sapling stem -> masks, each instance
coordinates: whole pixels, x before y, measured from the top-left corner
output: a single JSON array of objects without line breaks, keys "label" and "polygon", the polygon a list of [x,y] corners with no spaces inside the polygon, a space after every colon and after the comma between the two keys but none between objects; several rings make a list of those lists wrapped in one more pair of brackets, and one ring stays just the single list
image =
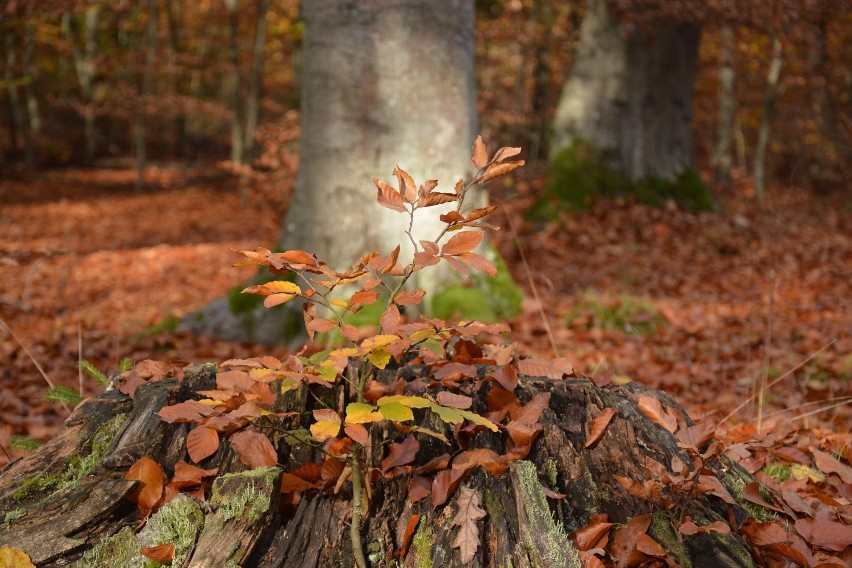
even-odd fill
[{"label": "sapling stem", "polygon": [[362,490],[362,473],[361,446],[355,442],[350,459],[350,466],[352,473],[351,479],[353,488],[352,499],[352,517],[350,527],[350,537],[354,556],[358,568],[368,568],[368,567],[361,540]]}]

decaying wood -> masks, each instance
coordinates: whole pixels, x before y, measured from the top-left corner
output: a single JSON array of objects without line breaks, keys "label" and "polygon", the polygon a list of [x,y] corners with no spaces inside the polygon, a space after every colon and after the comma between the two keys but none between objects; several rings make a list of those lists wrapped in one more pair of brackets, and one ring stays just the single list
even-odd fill
[{"label": "decaying wood", "polygon": [[[673,515],[627,493],[614,475],[641,482],[649,477],[644,465],[648,456],[668,467],[676,455],[686,464],[692,461],[669,432],[649,420],[636,406],[639,395],[655,395],[667,408],[679,408],[669,396],[634,385],[600,388],[583,379],[557,380],[527,377],[516,392],[523,403],[542,391],[551,393],[550,403],[540,419],[543,430],[525,461],[515,462],[499,479],[477,467],[461,484],[478,493],[487,515],[479,524],[480,545],[468,568],[580,566],[566,535],[586,525],[593,514],[606,513],[611,522],[622,523],[637,515],[655,513],[650,532],[684,566],[753,566],[751,556],[738,536],[711,534],[677,537]],[[171,379],[141,385],[132,400],[114,390],[80,405],[55,437],[26,458],[7,466],[0,474],[0,545],[24,549],[38,566],[134,565],[132,559],[109,565],[103,543],[121,531],[135,549],[133,558],[143,561],[137,549],[150,544],[150,532],[167,521],[162,509],[142,530],[137,508],[126,499],[137,482],[123,480],[128,467],[143,455],[158,461],[170,475],[179,460],[189,461],[184,444],[189,424],[167,424],[156,413],[161,407],[199,397],[194,391],[215,388],[215,372],[209,367],[188,367],[183,382]],[[225,443],[199,466],[220,469],[210,497],[200,510],[188,497],[180,500],[191,505],[199,518],[174,566],[211,567],[230,565],[313,568],[354,565],[349,536],[351,486],[347,482],[338,495],[306,493],[293,511],[278,507],[282,474],[318,457],[305,444],[289,446],[282,440],[279,445],[280,467],[248,471]],[[368,517],[362,522],[364,548],[372,567],[462,566],[459,549],[452,546],[460,529],[453,524],[459,491],[443,506],[433,508],[430,497],[413,504],[407,500],[409,475],[374,482]],[[301,412],[267,428],[307,426],[315,399],[305,388],[280,395],[274,410]],[[708,522],[746,514],[710,495],[689,498],[687,515]],[[591,421],[606,407],[618,411],[598,443],[585,449]],[[423,436],[416,463],[421,464],[450,449],[437,440]],[[503,433],[479,432],[468,445],[503,452]],[[714,465],[719,477],[730,485],[746,474],[724,459]],[[422,515],[405,556],[399,554],[411,515]],[[318,388],[314,394],[334,403],[338,396]],[[426,426],[453,435],[448,426],[431,421]],[[545,496],[545,487],[566,497],[556,500]],[[377,466],[382,456],[377,453],[371,458]]]}]

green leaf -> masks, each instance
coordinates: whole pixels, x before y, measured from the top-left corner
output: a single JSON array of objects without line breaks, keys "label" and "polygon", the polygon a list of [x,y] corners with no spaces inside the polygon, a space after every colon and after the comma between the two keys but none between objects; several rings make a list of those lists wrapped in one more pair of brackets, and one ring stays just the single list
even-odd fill
[{"label": "green leaf", "polygon": [[465,410],[459,410],[459,413],[466,419],[475,424],[484,426],[492,431],[497,432],[499,427],[491,421],[484,417],[475,413]]},{"label": "green leaf", "polygon": [[310,443],[312,440],[311,432],[306,429],[302,428],[290,432],[282,436],[282,438],[288,445],[293,446],[299,444]]},{"label": "green leaf", "polygon": [[386,349],[382,348],[378,348],[367,354],[367,358],[376,368],[380,369],[384,369],[390,361],[390,353]]},{"label": "green leaf", "polygon": [[[85,373],[102,386],[107,386],[109,381],[108,377],[88,361],[84,359],[79,361],[79,366]],[[129,367],[132,368],[132,361]]]},{"label": "green leaf", "polygon": [[391,403],[397,403],[402,404],[410,408],[429,408],[433,403],[424,397],[414,396],[392,395],[388,396],[382,397],[377,400],[377,404],[380,406]]},{"label": "green leaf", "polygon": [[66,403],[70,405],[78,405],[84,398],[75,390],[63,385],[57,385],[52,387],[43,395],[43,399],[48,402],[55,403]]},{"label": "green leaf", "polygon": [[458,424],[463,422],[464,418],[459,409],[456,409],[439,405],[435,403],[430,404],[430,409],[440,417],[444,422],[449,423]]},{"label": "green leaf", "polygon": [[380,406],[379,411],[388,419],[392,421],[399,422],[412,421],[414,418],[412,410],[409,407],[397,402],[391,402]]},{"label": "green leaf", "polygon": [[360,424],[384,420],[384,415],[376,411],[375,407],[369,404],[354,402],[347,405],[345,421],[346,424]]}]

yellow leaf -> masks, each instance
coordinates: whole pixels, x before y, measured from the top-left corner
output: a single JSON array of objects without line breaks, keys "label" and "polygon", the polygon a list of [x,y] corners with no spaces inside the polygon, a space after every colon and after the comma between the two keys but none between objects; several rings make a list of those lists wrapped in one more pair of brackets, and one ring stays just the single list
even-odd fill
[{"label": "yellow leaf", "polygon": [[457,410],[464,418],[475,424],[484,426],[492,431],[497,432],[498,428],[496,424],[484,417],[475,413],[465,410]]},{"label": "yellow leaf", "polygon": [[337,436],[340,429],[340,424],[341,423],[329,420],[321,420],[311,425],[310,430],[312,437],[317,441],[321,442],[333,437]]},{"label": "yellow leaf", "polygon": [[421,433],[432,437],[442,441],[445,443],[449,443],[449,440],[444,435],[440,433],[427,428],[412,426],[411,429],[412,431]]},{"label": "yellow leaf", "polygon": [[348,302],[343,300],[332,300],[330,303],[335,306],[339,307],[344,308],[344,309],[348,307]]},{"label": "yellow leaf", "polygon": [[23,551],[15,548],[5,546],[0,548],[0,566],[7,568],[36,568],[27,554]]},{"label": "yellow leaf", "polygon": [[412,421],[414,418],[412,410],[409,407],[397,402],[390,402],[379,407],[379,411],[388,419],[392,421],[399,422]]},{"label": "yellow leaf", "polygon": [[437,414],[444,422],[458,424],[463,422],[464,418],[460,410],[439,405],[433,402],[430,406],[430,410]]},{"label": "yellow leaf", "polygon": [[825,476],[817,470],[808,466],[801,464],[794,464],[790,466],[791,474],[796,480],[801,480],[808,478],[815,483],[819,483],[825,481]]},{"label": "yellow leaf", "polygon": [[436,335],[433,329],[425,329],[423,330],[419,330],[411,334],[410,338],[414,343],[419,342],[431,338]]},{"label": "yellow leaf", "polygon": [[219,406],[224,404],[224,402],[222,401],[210,399],[202,399],[198,401],[198,402],[205,405],[212,406]]},{"label": "yellow leaf", "polygon": [[377,404],[380,406],[391,403],[397,403],[402,404],[410,408],[427,408],[435,404],[423,397],[415,396],[392,395],[388,396],[382,397],[377,400]]},{"label": "yellow leaf", "polygon": [[293,379],[288,377],[283,379],[280,390],[281,394],[297,389],[301,385],[301,381]]},{"label": "yellow leaf", "polygon": [[348,424],[360,424],[384,420],[384,416],[380,413],[375,411],[377,408],[369,404],[353,402],[347,405],[345,423]]},{"label": "yellow leaf", "polygon": [[367,358],[376,368],[380,369],[384,369],[390,361],[390,354],[386,349],[382,348],[378,348],[373,350],[367,354]]},{"label": "yellow leaf", "polygon": [[360,352],[365,353],[382,346],[383,347],[401,338],[397,335],[388,334],[390,335],[378,335],[366,338],[361,344]]}]

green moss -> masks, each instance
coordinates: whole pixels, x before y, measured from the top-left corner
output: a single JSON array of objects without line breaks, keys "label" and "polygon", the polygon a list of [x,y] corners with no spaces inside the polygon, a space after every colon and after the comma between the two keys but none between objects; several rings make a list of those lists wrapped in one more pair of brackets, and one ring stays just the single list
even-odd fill
[{"label": "green moss", "polygon": [[783,483],[789,480],[792,476],[791,468],[789,465],[779,464],[766,465],[762,470],[763,473],[773,479],[777,483]]},{"label": "green moss", "polygon": [[27,511],[21,508],[17,508],[9,511],[4,515],[3,519],[2,524],[10,524],[15,521],[27,515]]},{"label": "green moss", "polygon": [[[264,467],[248,471],[231,474],[226,474],[217,478],[214,482],[212,490],[211,502],[219,507],[218,512],[224,522],[232,519],[245,517],[249,522],[253,522],[269,509],[270,503],[270,495],[268,489],[273,486],[274,478],[279,474],[280,469],[276,467]],[[223,489],[227,483],[236,478],[249,480],[236,495],[227,495],[223,493]],[[259,491],[257,483],[253,479],[263,478],[267,491]]]},{"label": "green moss", "polygon": [[132,558],[139,556],[140,546],[132,529],[128,526],[86,552],[77,564],[78,568],[97,568],[141,565],[142,563],[131,563]]},{"label": "green moss", "polygon": [[738,504],[746,510],[754,518],[762,522],[771,522],[777,520],[778,515],[774,512],[751,502],[745,499],[743,495],[744,489],[746,482],[731,473],[720,476],[720,480]]},{"label": "green moss", "polygon": [[185,494],[181,494],[152,516],[139,536],[142,546],[154,546],[170,543],[175,546],[174,566],[181,566],[191,552],[204,525],[204,515],[199,506],[194,499]]},{"label": "green moss", "polygon": [[492,247],[486,254],[497,270],[496,276],[491,277],[483,273],[473,273],[467,282],[454,283],[436,292],[432,298],[428,307],[433,315],[442,319],[450,319],[477,320],[487,322],[494,322],[513,317],[519,314],[523,298],[523,294],[513,279],[504,261]]},{"label": "green moss", "polygon": [[567,315],[567,321],[569,325],[582,325],[588,328],[596,328],[624,332],[630,334],[651,335],[659,328],[664,327],[667,323],[651,300],[625,294],[617,296],[604,295],[593,292],[585,293],[582,301]]},{"label": "green moss", "polygon": [[549,458],[546,462],[545,467],[548,477],[549,485],[550,483],[551,488],[556,488],[558,481],[558,470],[555,458]]},{"label": "green moss", "polygon": [[673,200],[686,209],[710,211],[717,209],[717,204],[698,174],[692,170],[685,170],[673,181],[653,177],[634,182],[630,181],[613,171],[604,163],[599,154],[587,143],[578,141],[560,150],[551,160],[547,180],[540,199],[528,213],[532,217],[545,220],[554,220],[560,210],[577,211],[587,209],[594,197],[615,198],[633,195],[640,203],[661,208],[669,200]]},{"label": "green moss", "polygon": [[42,443],[27,435],[12,435],[9,442],[10,449],[17,451],[31,452],[37,449]]},{"label": "green moss", "polygon": [[106,421],[98,427],[89,444],[88,453],[82,453],[76,454],[70,459],[62,473],[35,477],[26,479],[18,490],[13,493],[13,499],[20,501],[35,493],[48,492],[54,493],[76,483],[91,472],[106,452],[114,437],[126,420],[127,414],[119,414]]},{"label": "green moss", "polygon": [[504,512],[502,504],[498,495],[489,489],[484,489],[484,505],[489,518],[496,519],[502,518]]},{"label": "green moss", "polygon": [[433,537],[431,527],[428,522],[426,516],[422,516],[412,541],[414,547],[415,559],[414,564],[415,568],[432,568],[431,553]]},{"label": "green moss", "polygon": [[684,568],[692,568],[692,563],[690,558],[685,552],[681,542],[676,531],[667,515],[662,511],[654,512],[648,532],[651,536],[661,544],[665,550],[676,556]]},{"label": "green moss", "polygon": [[[514,466],[519,483],[523,502],[532,526],[522,526],[522,540],[532,555],[535,566],[559,566],[575,568],[580,568],[581,564],[577,552],[569,542],[567,534],[553,521],[534,463],[525,460],[519,462]],[[534,541],[543,538],[546,542],[543,551],[539,550]],[[542,552],[545,557],[538,557]],[[533,536],[533,530],[538,532]]]}]

